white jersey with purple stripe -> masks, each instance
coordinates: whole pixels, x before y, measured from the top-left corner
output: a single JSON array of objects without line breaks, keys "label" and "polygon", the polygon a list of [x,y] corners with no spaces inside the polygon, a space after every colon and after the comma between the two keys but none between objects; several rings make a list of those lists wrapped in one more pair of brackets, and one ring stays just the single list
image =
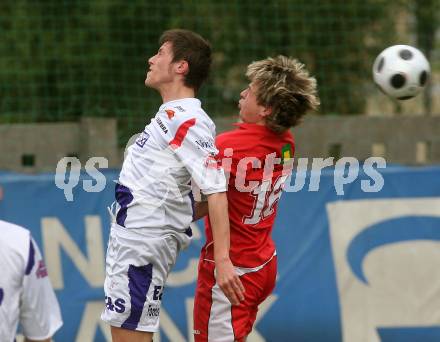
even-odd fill
[{"label": "white jersey with purple stripe", "polygon": [[191,181],[194,181],[204,195],[226,191],[226,185],[224,173],[215,159],[218,152],[214,144],[215,130],[215,125],[201,107],[200,100],[193,98],[186,98],[167,102],[161,105],[158,112],[133,144],[128,148],[116,188],[115,196],[117,205],[116,222],[120,226],[128,228],[164,228],[184,232],[189,226],[193,219],[193,201],[191,191]]},{"label": "white jersey with purple stripe", "polygon": [[20,323],[24,335],[32,340],[43,340],[52,336],[62,325],[60,310],[56,297],[47,275],[47,271],[40,252],[29,231],[19,226],[0,220],[0,268],[2,272],[0,279],[0,341],[10,342],[14,341],[18,323]]}]

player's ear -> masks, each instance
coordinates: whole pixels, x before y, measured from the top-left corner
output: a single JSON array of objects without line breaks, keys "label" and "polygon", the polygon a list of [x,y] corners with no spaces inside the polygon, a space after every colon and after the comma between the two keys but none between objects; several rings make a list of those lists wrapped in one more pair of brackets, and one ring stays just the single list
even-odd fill
[{"label": "player's ear", "polygon": [[270,106],[266,107],[263,108],[265,109],[263,109],[260,115],[263,117],[267,117],[271,115],[272,113],[272,107]]},{"label": "player's ear", "polygon": [[185,60],[181,60],[176,63],[176,71],[178,74],[185,75],[189,72],[189,65],[187,61]]}]

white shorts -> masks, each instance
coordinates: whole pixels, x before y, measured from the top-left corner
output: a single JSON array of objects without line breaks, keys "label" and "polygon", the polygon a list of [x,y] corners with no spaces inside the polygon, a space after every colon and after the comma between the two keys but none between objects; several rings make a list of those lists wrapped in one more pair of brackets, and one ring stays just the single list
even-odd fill
[{"label": "white shorts", "polygon": [[114,223],[111,228],[106,257],[106,277],[104,285],[105,297],[105,307],[101,315],[101,319],[113,326],[134,330],[150,332],[157,332],[159,328],[159,317],[162,295],[167,277],[175,263],[179,251],[189,243],[190,237],[182,233],[167,233],[160,235],[154,235],[152,230],[147,228],[139,229],[127,229]]}]

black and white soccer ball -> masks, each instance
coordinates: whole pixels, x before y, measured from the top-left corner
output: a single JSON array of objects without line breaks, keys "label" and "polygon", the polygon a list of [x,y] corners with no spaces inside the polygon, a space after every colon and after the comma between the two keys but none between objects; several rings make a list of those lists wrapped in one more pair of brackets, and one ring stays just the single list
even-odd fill
[{"label": "black and white soccer ball", "polygon": [[394,45],[383,50],[376,59],[373,65],[373,73],[374,81],[384,93],[395,99],[402,100],[406,100],[414,97],[419,94],[426,84],[430,76],[430,66],[428,61],[421,51],[411,46],[405,45]]}]

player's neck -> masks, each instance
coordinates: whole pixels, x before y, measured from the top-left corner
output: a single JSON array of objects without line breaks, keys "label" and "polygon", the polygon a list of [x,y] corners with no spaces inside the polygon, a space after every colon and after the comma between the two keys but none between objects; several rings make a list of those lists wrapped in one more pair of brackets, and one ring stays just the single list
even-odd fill
[{"label": "player's neck", "polygon": [[195,97],[195,93],[194,89],[183,86],[180,84],[170,84],[172,85],[168,85],[165,89],[165,87],[159,90],[161,96],[164,103],[175,100],[186,98],[191,98]]}]

